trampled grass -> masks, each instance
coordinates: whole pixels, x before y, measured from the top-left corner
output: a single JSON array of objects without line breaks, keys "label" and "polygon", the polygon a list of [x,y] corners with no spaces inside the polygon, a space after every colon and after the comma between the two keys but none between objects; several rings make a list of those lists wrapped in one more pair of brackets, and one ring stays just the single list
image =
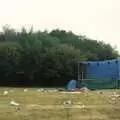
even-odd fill
[{"label": "trampled grass", "polygon": [[[98,120],[120,120],[120,105],[119,100],[120,102],[120,98],[119,96],[115,97],[111,96],[112,95],[114,91],[112,90],[113,91],[108,90],[103,92],[102,94],[98,93],[98,91],[93,91],[86,93],[81,93],[73,94],[69,93],[53,92],[41,92],[37,91],[37,88],[28,88],[28,92],[24,92],[23,88],[11,88],[8,90],[8,88],[0,88],[0,120],[49,120]],[[67,108],[63,105],[63,101],[71,100],[73,105],[69,105],[69,108]],[[12,106],[8,103],[12,100],[19,103],[21,105],[17,107],[16,106]],[[7,95],[3,95],[4,89],[9,91]],[[116,92],[119,93],[119,91]]]}]

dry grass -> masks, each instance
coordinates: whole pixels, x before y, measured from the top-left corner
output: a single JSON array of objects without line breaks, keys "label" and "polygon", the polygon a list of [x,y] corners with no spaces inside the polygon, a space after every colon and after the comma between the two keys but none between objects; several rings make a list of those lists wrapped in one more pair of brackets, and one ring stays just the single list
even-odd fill
[{"label": "dry grass", "polygon": [[[76,94],[62,93],[58,92],[56,93],[51,93],[45,92],[47,93],[42,92],[38,92],[37,89],[28,89],[28,91],[24,92],[22,88],[10,88],[14,91],[9,92],[8,95],[4,96],[3,93],[4,90],[7,90],[7,88],[0,88],[0,120],[49,120],[98,120],[120,120],[120,102],[119,104],[120,99],[119,97],[112,100],[111,93],[113,92],[109,91],[104,91],[104,94],[98,94],[97,92],[93,92]],[[20,103],[20,110],[17,110],[16,107],[9,105],[9,101],[13,100],[19,103]],[[65,102],[67,100],[71,100],[73,105],[69,108],[65,108],[63,104],[64,100]],[[81,107],[82,105],[86,106],[82,109]]]}]

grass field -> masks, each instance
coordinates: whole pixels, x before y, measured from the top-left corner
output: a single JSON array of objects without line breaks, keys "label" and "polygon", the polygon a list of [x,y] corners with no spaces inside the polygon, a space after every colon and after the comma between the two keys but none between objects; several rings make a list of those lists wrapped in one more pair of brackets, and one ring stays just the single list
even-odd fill
[{"label": "grass field", "polygon": [[[0,88],[0,120],[120,120],[120,97],[118,96],[112,96],[114,91],[115,90],[107,90],[102,93],[103,94],[98,93],[98,91],[93,91],[86,93],[79,93],[73,94],[69,93],[53,92],[39,92],[37,88],[28,88],[28,91],[24,92],[23,88]],[[9,102],[12,100],[19,103],[21,105],[17,107],[10,105]],[[63,104],[66,100],[71,100],[72,104],[67,107]],[[8,90],[9,91],[7,95],[3,95],[4,90]],[[116,92],[118,95],[120,92],[118,89]]]}]

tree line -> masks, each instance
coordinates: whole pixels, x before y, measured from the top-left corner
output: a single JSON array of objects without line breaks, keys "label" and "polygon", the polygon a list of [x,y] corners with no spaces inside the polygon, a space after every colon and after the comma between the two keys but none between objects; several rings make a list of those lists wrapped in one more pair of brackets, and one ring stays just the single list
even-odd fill
[{"label": "tree line", "polygon": [[76,79],[75,69],[75,65],[77,61],[84,61],[93,60],[91,61],[100,60],[105,60],[118,58],[119,54],[110,44],[106,44],[102,41],[93,40],[85,36],[79,35],[77,35],[70,31],[68,31],[56,29],[49,32],[47,31],[33,31],[32,27],[28,32],[25,28],[22,28],[19,32],[7,26],[4,26],[2,32],[0,32],[0,85],[5,85],[32,86],[65,86],[69,79]]}]

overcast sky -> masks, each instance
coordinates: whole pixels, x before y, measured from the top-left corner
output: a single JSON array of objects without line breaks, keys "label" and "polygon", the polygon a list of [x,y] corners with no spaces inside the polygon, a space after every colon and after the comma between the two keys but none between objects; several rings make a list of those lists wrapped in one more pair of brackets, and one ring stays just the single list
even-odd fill
[{"label": "overcast sky", "polygon": [[27,26],[33,25],[34,29],[37,30],[39,29],[42,30],[46,29],[51,30],[57,28],[63,29],[66,30],[70,30],[77,34],[82,34],[94,39],[106,41],[104,42],[109,43],[113,46],[117,46],[117,50],[119,50],[120,52],[120,0],[0,0],[0,27],[1,29],[3,25],[8,24],[12,27],[16,29],[20,29],[22,25],[23,26]]}]

